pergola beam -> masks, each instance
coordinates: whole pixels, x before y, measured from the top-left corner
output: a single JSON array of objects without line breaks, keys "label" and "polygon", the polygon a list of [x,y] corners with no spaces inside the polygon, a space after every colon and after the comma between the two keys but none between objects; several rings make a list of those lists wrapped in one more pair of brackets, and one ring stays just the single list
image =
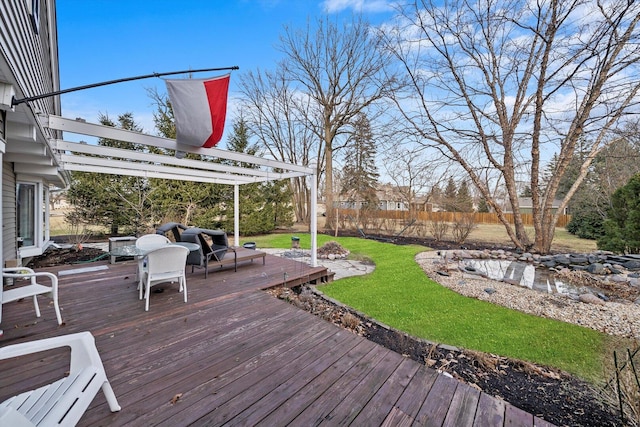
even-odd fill
[{"label": "pergola beam", "polygon": [[82,121],[69,119],[53,115],[41,117],[43,126],[57,130],[103,138],[111,139],[152,146],[160,148],[199,154],[222,159],[263,166],[271,168],[300,172],[311,175],[315,172],[311,168],[260,157],[214,148],[204,148],[178,144],[175,140],[107,126],[89,123]]},{"label": "pergola beam", "polygon": [[[133,170],[145,170],[156,173],[164,173],[165,177],[169,179],[174,176],[184,176],[199,177],[228,182],[248,183],[259,182],[255,177],[235,175],[231,175],[195,169],[182,168],[151,163],[144,164],[137,162],[94,157],[81,156],[64,154],[59,157],[64,166],[76,164],[91,166],[108,167],[122,171]],[[126,175],[126,173],[121,174]]]},{"label": "pergola beam", "polygon": [[73,171],[88,172],[124,176],[131,176],[147,178],[172,179],[182,181],[198,182],[218,184],[235,185],[237,182],[229,181],[225,181],[218,179],[197,176],[179,175],[175,175],[169,178],[165,172],[156,172],[148,170],[136,169],[119,169],[111,167],[101,166],[95,166],[79,164],[64,164],[65,170]]},{"label": "pergola beam", "polygon": [[[227,165],[216,162],[209,162],[200,160],[184,159],[179,159],[174,156],[135,151],[119,148],[86,144],[61,140],[54,141],[54,147],[60,151],[67,151],[95,156],[111,157],[144,162],[161,163],[183,167],[235,174],[247,176],[258,176],[274,180],[284,179],[290,177],[283,173],[275,173],[258,169],[249,169],[236,166]],[[297,173],[297,176],[303,176],[303,173]]]}]

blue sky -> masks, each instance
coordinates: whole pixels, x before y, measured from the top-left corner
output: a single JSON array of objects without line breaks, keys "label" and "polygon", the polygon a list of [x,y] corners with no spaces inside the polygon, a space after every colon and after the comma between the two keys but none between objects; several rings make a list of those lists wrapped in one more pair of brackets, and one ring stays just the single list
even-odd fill
[{"label": "blue sky", "polygon": [[[259,69],[274,69],[282,54],[275,47],[285,24],[294,28],[303,28],[308,20],[328,14],[348,19],[353,13],[362,13],[373,23],[382,21],[392,16],[387,0],[184,0],[179,2],[163,0],[57,0],[59,58],[61,90],[92,83],[146,74],[191,69],[239,66],[241,70],[232,72],[226,130],[230,128],[229,118],[233,118],[233,99],[237,94],[236,84],[241,73]],[[63,116],[71,118],[81,117],[96,124],[99,113],[107,114],[115,119],[120,113],[131,112],[147,133],[155,133],[152,120],[153,106],[146,89],[155,88],[164,93],[164,82],[157,78],[147,79],[85,90],[62,95]],[[65,134],[66,139],[74,141],[82,138]],[[194,75],[199,78],[217,74],[205,74]],[[224,146],[225,135],[220,146]]]}]

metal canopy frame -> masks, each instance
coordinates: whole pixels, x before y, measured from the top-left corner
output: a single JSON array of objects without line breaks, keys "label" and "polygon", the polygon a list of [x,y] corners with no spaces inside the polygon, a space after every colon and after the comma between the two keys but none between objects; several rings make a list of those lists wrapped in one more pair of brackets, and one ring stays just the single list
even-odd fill
[{"label": "metal canopy frame", "polygon": [[[178,144],[175,140],[57,116],[51,115],[41,117],[42,126],[52,129],[77,134],[128,142],[158,148],[173,150],[177,153],[192,153],[205,156],[205,160],[196,160],[181,158],[175,156],[58,140],[51,141],[51,146],[56,149],[59,163],[64,170],[92,172],[108,174],[223,184],[234,186],[234,244],[239,247],[239,186],[244,184],[311,176],[311,266],[317,266],[317,186],[314,168],[292,164],[271,159],[214,148],[204,148]],[[231,161],[254,166],[252,167],[233,166],[219,161]]]}]

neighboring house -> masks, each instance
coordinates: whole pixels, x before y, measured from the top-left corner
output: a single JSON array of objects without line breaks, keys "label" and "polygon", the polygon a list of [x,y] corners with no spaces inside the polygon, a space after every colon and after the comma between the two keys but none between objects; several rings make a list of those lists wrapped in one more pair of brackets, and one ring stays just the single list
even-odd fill
[{"label": "neighboring house", "polygon": [[0,31],[0,155],[2,170],[0,181],[2,193],[0,214],[2,218],[2,240],[0,244],[4,264],[7,260],[19,260],[41,254],[49,243],[49,192],[52,187],[64,188],[68,182],[68,175],[59,167],[49,141],[59,137],[59,132],[44,128],[39,121],[39,114],[60,114],[61,109],[59,97],[51,97],[18,105],[12,108],[12,96],[18,99],[59,90],[58,52],[55,4],[55,0],[0,0],[0,13],[2,17]]},{"label": "neighboring house", "polygon": [[379,203],[379,207],[381,210],[402,211],[409,211],[408,200],[408,195],[412,192],[408,186],[395,186],[391,184],[379,184],[376,193]]},{"label": "neighboring house", "polygon": [[[528,197],[519,197],[518,200],[520,208],[520,213],[531,214],[533,211],[533,205],[532,198]],[[557,199],[553,201],[552,208],[553,213],[555,213],[563,200]],[[505,211],[508,213],[512,213],[513,211],[509,203]],[[569,209],[565,208],[563,214],[568,214],[568,210]]]},{"label": "neighboring house", "polygon": [[[403,211],[408,210],[406,199],[407,198],[402,196],[402,190],[407,191],[407,188],[401,188],[393,186],[390,184],[379,184],[376,190],[376,196],[378,200],[378,208],[381,210],[398,210]],[[363,199],[357,195],[346,193],[348,194],[340,194],[335,202],[335,205],[343,209],[361,209],[363,205]]]},{"label": "neighboring house", "polygon": [[[378,185],[376,191],[376,196],[378,200],[378,209],[386,211],[409,211],[408,196],[412,192],[408,186],[396,186],[387,183]],[[348,209],[361,209],[363,202],[361,198],[347,194],[341,194],[335,203],[339,208]],[[432,203],[428,202],[426,197],[414,195],[412,203],[416,211],[431,211],[433,208]]]}]

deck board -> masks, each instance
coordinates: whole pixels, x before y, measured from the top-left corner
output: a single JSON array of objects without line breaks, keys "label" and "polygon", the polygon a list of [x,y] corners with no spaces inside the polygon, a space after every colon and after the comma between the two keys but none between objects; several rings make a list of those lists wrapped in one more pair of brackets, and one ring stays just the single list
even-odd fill
[{"label": "deck board", "polygon": [[475,416],[476,410],[478,405],[480,392],[477,390],[465,384],[459,384],[455,392],[450,406],[443,424],[443,427],[455,427],[463,425],[471,425]]},{"label": "deck board", "polygon": [[298,426],[302,427],[312,425],[319,425],[328,414],[346,398],[349,394],[353,393],[356,388],[377,364],[383,359],[386,354],[387,350],[380,346],[375,345],[361,360],[356,363],[335,382],[328,388],[309,406],[304,409],[291,423],[292,426]]},{"label": "deck board", "polygon": [[368,424],[377,425],[381,425],[389,414],[405,388],[413,377],[420,366],[415,363],[412,360],[406,359],[402,361],[398,367],[377,392],[354,420],[355,425],[363,425]]},{"label": "deck board", "polygon": [[455,391],[459,384],[457,381],[444,375],[439,375],[436,379],[428,394],[424,403],[416,417],[416,424],[424,426],[441,426],[444,422],[447,413],[451,404]]},{"label": "deck board", "polygon": [[[150,294],[150,311],[144,312],[144,302],[138,299],[135,261],[110,264],[100,261],[89,265],[102,268],[95,271],[77,270],[88,265],[41,269],[56,273],[63,270],[70,274],[59,275],[60,302],[64,324],[57,326],[53,309],[46,297],[39,298],[42,317],[36,318],[30,300],[3,305],[3,335],[0,346],[81,331],[91,331],[114,391],[123,409],[118,413],[111,413],[103,395],[99,393],[80,422],[80,426],[213,425],[428,425],[432,421],[454,425],[548,425],[540,419],[336,326],[263,292],[268,287],[331,280],[333,274],[322,267],[311,267],[298,261],[267,255],[265,262],[242,261],[236,273],[231,266],[211,268],[206,280],[202,269],[187,272],[188,303],[184,303],[176,285],[160,285],[164,292]],[[68,368],[68,349],[0,362],[0,400],[61,377]]]}]

